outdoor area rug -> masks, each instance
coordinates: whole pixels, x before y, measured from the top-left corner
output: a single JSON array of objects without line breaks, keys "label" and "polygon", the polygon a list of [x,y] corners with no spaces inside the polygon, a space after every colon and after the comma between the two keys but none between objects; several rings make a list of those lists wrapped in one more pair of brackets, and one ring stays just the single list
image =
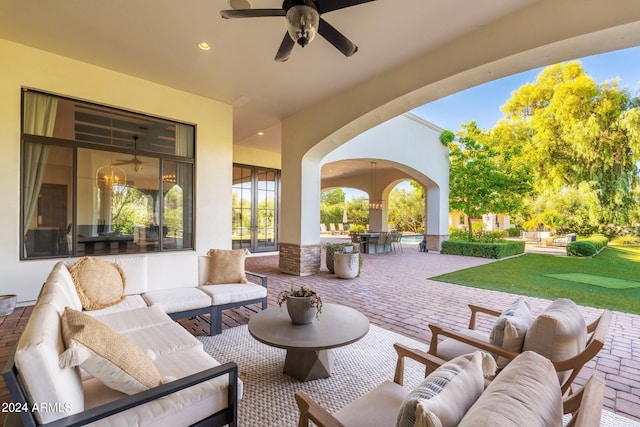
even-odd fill
[{"label": "outdoor area rug", "polygon": [[[282,372],[285,355],[285,350],[268,346],[252,339],[245,325],[228,329],[215,337],[203,336],[198,338],[203,344],[205,350],[221,363],[233,361],[239,366],[239,377],[243,380],[244,395],[239,404],[239,427],[296,427],[299,415],[294,399],[294,391],[303,390],[332,413],[386,380],[393,380],[397,356],[392,344],[398,342],[414,348],[427,349],[428,345],[372,325],[368,334],[360,340],[347,346],[335,349],[335,362],[333,375],[329,378],[300,383]],[[405,387],[414,388],[424,377],[424,366],[407,359],[405,366]],[[601,426],[640,427],[640,423],[635,423],[604,410]]]},{"label": "outdoor area rug", "polygon": [[582,273],[564,273],[562,274],[547,274],[544,276],[574,282],[598,286],[613,289],[628,289],[640,287],[640,282],[614,278]]}]

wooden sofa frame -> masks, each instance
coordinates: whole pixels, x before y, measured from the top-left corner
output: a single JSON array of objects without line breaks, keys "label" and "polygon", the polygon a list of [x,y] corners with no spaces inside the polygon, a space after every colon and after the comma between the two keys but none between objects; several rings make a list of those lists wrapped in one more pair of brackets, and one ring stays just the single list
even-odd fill
[{"label": "wooden sofa frame", "polygon": [[[604,310],[598,319],[587,326],[588,337],[585,348],[581,353],[569,359],[552,362],[557,372],[571,371],[570,375],[561,386],[561,390],[564,395],[571,392],[571,385],[584,365],[596,356],[600,350],[604,347],[612,318],[612,311]],[[513,360],[519,353],[507,350],[501,347],[488,343],[449,329],[429,324],[432,334],[429,350],[429,354],[436,355],[438,346],[439,336],[447,337],[500,356]],[[469,304],[471,312],[468,329],[475,330],[478,313],[499,318],[502,312],[477,305]]]},{"label": "wooden sofa frame", "polygon": [[[601,378],[592,376],[587,382],[584,387],[569,397],[563,398],[563,413],[573,415],[566,427],[589,427],[594,425],[594,420],[600,420],[604,395],[605,383]],[[294,396],[300,412],[298,427],[308,427],[310,420],[319,427],[347,427],[303,391],[297,391]],[[405,357],[414,360],[426,366],[426,372],[431,372],[447,362],[430,354],[417,349],[410,348],[402,344],[397,343],[393,345],[398,355],[394,378],[394,382],[402,386],[404,382],[404,365]]]},{"label": "wooden sofa frame", "polygon": [[217,377],[229,375],[228,397],[228,407],[204,419],[193,425],[199,427],[219,427],[227,425],[231,427],[237,427],[238,393],[238,368],[236,364],[231,362],[190,375],[142,392],[75,414],[68,416],[46,424],[39,424],[34,416],[33,408],[29,408],[27,397],[14,362],[15,348],[2,373],[3,378],[12,397],[13,406],[24,410],[9,413],[4,423],[5,427],[21,426],[26,427],[44,426],[49,427],[70,427],[81,426],[146,403]]}]

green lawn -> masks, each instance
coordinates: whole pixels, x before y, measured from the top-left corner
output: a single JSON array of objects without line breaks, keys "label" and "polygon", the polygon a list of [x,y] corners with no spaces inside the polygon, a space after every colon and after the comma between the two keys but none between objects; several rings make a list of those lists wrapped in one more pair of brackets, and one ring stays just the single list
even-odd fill
[{"label": "green lawn", "polygon": [[592,259],[546,255],[529,254],[430,278],[434,280],[466,286],[499,291],[548,299],[568,298],[581,305],[598,308],[604,308],[629,313],[640,314],[640,246],[611,246]]}]

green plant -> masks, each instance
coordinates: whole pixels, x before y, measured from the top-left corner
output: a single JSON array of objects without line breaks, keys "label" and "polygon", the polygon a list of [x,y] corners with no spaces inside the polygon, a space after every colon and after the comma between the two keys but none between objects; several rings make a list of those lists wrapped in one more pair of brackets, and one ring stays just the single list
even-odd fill
[{"label": "green plant", "polygon": [[296,289],[292,281],[290,290],[284,290],[279,293],[277,298],[277,302],[280,308],[286,302],[289,297],[309,298],[309,309],[316,307],[317,309],[317,317],[322,311],[323,303],[321,298],[319,294],[315,291],[303,286]]},{"label": "green plant", "polygon": [[567,245],[566,252],[567,250],[567,255],[571,256],[586,257],[590,257],[596,254],[597,250],[596,245],[592,242],[584,240],[572,242]]},{"label": "green plant", "polygon": [[348,230],[351,233],[356,233],[354,234],[360,233],[364,233],[366,230],[365,226],[360,224],[353,224],[355,225],[351,225]]},{"label": "green plant", "polygon": [[[349,252],[359,253],[359,245],[351,242],[347,242],[345,243],[326,243],[324,246],[326,253],[326,265],[328,270],[332,273],[334,273],[334,253],[346,253],[345,247],[352,247],[352,250]],[[359,261],[360,267],[362,264],[362,254],[359,257],[360,263]]]},{"label": "green plant", "polygon": [[485,243],[479,242],[457,241],[449,240],[442,243],[442,253],[445,254],[470,256],[495,259],[503,258],[524,253],[525,242],[519,241],[501,242]]}]

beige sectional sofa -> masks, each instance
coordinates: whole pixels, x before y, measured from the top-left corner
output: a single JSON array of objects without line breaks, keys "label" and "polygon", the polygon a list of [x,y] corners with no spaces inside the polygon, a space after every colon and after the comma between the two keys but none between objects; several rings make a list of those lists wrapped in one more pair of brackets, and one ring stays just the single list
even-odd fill
[{"label": "beige sectional sofa", "polygon": [[206,284],[214,266],[210,258],[191,253],[151,256],[139,255],[99,259],[102,266],[111,260],[127,281],[118,303],[102,309],[87,311],[82,306],[83,289],[76,289],[70,268],[77,260],[59,261],[49,274],[23,333],[3,375],[13,399],[14,410],[6,420],[24,425],[83,425],[90,422],[98,426],[116,426],[237,425],[237,401],[242,395],[242,383],[237,377],[237,366],[233,363],[221,364],[205,352],[201,342],[173,320],[183,317],[211,313],[213,334],[221,329],[221,311],[226,308],[258,303],[266,307],[266,276],[257,276],[261,283],[234,283]]}]

